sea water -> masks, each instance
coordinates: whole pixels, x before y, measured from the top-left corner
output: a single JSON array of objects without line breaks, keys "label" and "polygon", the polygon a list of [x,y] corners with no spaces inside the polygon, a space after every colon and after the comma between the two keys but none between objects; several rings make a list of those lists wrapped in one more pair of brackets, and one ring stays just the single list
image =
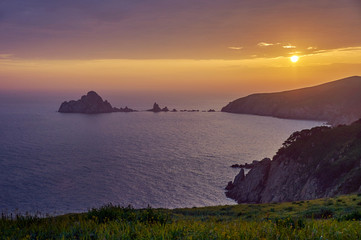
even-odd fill
[{"label": "sea water", "polygon": [[320,125],[321,122],[278,119],[277,118],[215,112],[176,112],[160,113],[144,112],[97,114],[93,115],[79,114],[64,114],[56,112],[58,106],[39,104],[1,104],[0,109],[0,212],[37,212],[56,214],[84,211],[110,203],[124,206],[131,205],[136,208],[152,207],[163,208],[196,207],[236,203],[226,198],[224,189],[228,182],[233,180],[239,169],[230,168],[232,164],[238,164],[273,156],[285,140],[292,132]]}]

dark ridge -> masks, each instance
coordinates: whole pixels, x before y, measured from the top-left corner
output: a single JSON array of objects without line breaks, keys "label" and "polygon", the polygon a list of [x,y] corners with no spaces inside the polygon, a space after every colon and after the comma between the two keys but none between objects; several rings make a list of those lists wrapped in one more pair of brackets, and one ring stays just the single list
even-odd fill
[{"label": "dark ridge", "polygon": [[361,76],[353,76],[313,87],[311,87],[288,91],[273,93],[259,93],[240,98],[231,102],[221,109],[224,112],[259,115],[264,116],[269,116],[292,119],[317,120],[326,121],[335,126],[339,124],[349,124],[361,117]]}]

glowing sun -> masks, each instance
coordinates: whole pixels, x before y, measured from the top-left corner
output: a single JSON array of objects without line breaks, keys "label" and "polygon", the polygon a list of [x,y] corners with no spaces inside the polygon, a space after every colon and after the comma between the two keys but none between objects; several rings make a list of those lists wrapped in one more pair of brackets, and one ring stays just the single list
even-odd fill
[{"label": "glowing sun", "polygon": [[291,57],[290,58],[291,62],[296,63],[299,59],[299,57],[295,55]]}]

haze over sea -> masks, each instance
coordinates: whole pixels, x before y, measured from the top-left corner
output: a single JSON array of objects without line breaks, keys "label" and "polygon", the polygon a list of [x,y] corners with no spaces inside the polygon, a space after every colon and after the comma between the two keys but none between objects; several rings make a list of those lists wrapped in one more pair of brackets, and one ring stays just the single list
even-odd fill
[{"label": "haze over sea", "polygon": [[[215,112],[196,112],[158,113],[146,112],[99,114],[95,115],[75,114],[63,114],[56,112],[61,102],[35,103],[20,102],[0,103],[0,212],[32,212],[39,211],[45,213],[56,214],[85,211],[92,207],[98,207],[108,203],[133,206],[139,208],[150,206],[157,208],[170,208],[234,204],[235,202],[225,197],[224,188],[235,176],[239,170],[230,168],[232,164],[249,162],[273,156],[286,138],[294,131],[321,125],[321,122],[278,119],[266,117]],[[195,105],[186,105],[181,108],[182,103],[174,106],[160,102],[161,107],[166,105],[170,108],[192,109]],[[196,109],[205,110],[213,106],[202,105]],[[134,108],[142,110],[147,108],[136,108],[146,104],[138,103]],[[216,106],[216,110],[227,103],[226,101]],[[118,108],[126,105],[110,103]],[[153,101],[146,105],[151,108]]]}]

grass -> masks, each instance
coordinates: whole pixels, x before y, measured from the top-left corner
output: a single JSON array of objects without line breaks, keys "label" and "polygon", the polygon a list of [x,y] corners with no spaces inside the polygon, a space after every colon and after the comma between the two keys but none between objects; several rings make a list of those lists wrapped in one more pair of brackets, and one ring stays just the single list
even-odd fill
[{"label": "grass", "polygon": [[53,217],[25,216],[19,215],[11,216],[2,214],[0,222],[0,239],[361,239],[361,206],[357,204],[361,199],[361,195],[348,195],[330,199],[322,199],[275,204],[249,204],[196,208],[170,209],[153,209],[149,207],[145,209],[134,209],[130,206],[126,207],[114,206],[110,204],[97,209],[91,209],[86,213],[65,215]]}]

